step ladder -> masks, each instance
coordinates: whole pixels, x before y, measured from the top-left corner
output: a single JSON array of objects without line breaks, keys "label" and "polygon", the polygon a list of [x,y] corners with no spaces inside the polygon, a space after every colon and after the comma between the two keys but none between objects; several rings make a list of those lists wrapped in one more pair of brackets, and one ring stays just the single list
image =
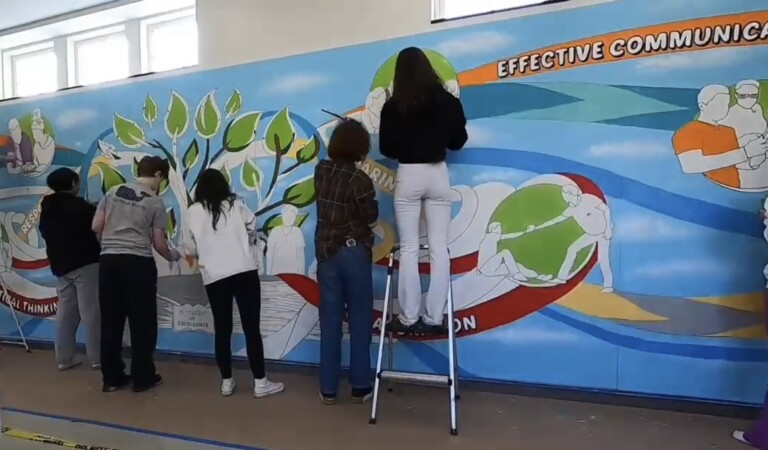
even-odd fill
[{"label": "step ladder", "polygon": [[0,344],[21,346],[24,347],[27,353],[31,353],[31,350],[28,344],[25,336],[15,308],[13,302],[8,294],[7,288],[1,280],[0,282],[0,295],[4,295],[4,298],[9,299],[7,306],[10,310],[20,337],[19,339],[10,339],[0,340]]},{"label": "step ladder", "polygon": [[[459,398],[458,387],[456,347],[456,334],[454,324],[454,308],[452,282],[449,281],[447,301],[448,331],[448,344],[449,360],[448,375],[441,375],[421,373],[400,372],[394,370],[394,348],[395,336],[386,329],[386,324],[393,320],[397,320],[393,313],[392,294],[395,254],[400,251],[400,246],[396,245],[389,254],[388,259],[386,283],[376,370],[376,376],[373,397],[371,415],[369,423],[373,425],[377,423],[377,411],[379,400],[379,394],[382,381],[386,381],[388,385],[388,391],[392,392],[392,385],[396,383],[447,387],[449,392],[450,424],[450,431],[452,435],[458,435],[457,416],[457,402]],[[388,360],[387,369],[382,369],[385,342],[388,348]],[[419,251],[428,250],[428,245],[419,245]]]}]

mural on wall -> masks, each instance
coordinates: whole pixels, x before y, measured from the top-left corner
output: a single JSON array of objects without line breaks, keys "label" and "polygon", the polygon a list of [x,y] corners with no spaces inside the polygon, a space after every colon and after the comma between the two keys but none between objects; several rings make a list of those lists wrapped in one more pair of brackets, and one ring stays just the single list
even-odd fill
[{"label": "mural on wall", "polygon": [[[380,156],[376,145],[381,107],[391,94],[396,54],[403,46],[423,47],[445,87],[464,103],[470,139],[465,150],[451,155],[450,166],[454,205],[449,231],[461,375],[472,378],[517,381],[750,403],[761,403],[768,370],[763,328],[762,269],[767,256],[757,211],[768,188],[768,96],[765,61],[768,52],[768,11],[754,10],[748,1],[680,0],[636,11],[636,0],[625,1],[254,64],[64,94],[0,106],[0,122],[9,126],[0,138],[7,168],[0,176],[0,301],[25,313],[24,332],[37,339],[52,340],[56,294],[36,225],[47,172],[59,166],[73,167],[83,176],[82,195],[94,202],[108,189],[134,178],[136,162],[146,154],[168,157],[172,173],[160,192],[170,213],[166,231],[173,245],[180,243],[198,175],[207,167],[221,170],[259,218],[262,261],[262,329],[267,357],[302,363],[318,362],[318,293],[313,245],[315,196],[312,177],[315,162],[327,155],[325,146],[336,121],[320,110],[327,109],[361,121],[372,134],[373,150],[362,166],[377,188],[382,211],[373,254],[377,311],[372,332],[379,330],[387,256],[397,241],[392,204],[396,165]],[[212,353],[212,317],[194,259],[171,264],[158,257],[159,348],[190,353]],[[443,371],[446,363],[444,340],[428,338],[397,343],[396,363],[400,369]],[[0,335],[17,332],[11,318],[0,309]],[[246,349],[235,312],[236,354],[243,356]],[[536,33],[555,19],[559,25],[556,33]],[[430,268],[425,254],[419,269],[426,279]],[[595,17],[612,17],[610,29]]]}]

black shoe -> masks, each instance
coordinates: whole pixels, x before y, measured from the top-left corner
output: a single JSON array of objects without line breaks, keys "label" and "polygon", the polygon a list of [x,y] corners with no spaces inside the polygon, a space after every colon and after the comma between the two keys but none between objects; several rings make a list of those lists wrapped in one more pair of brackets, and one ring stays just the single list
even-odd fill
[{"label": "black shoe", "polygon": [[394,319],[387,323],[385,328],[386,332],[392,333],[398,336],[403,336],[411,333],[412,326],[408,326],[403,324],[399,319]]},{"label": "black shoe", "polygon": [[425,324],[421,319],[417,323],[410,327],[410,333],[415,336],[420,337],[425,336],[429,336],[433,334],[433,326]]},{"label": "black shoe", "polygon": [[102,389],[102,393],[111,393],[121,389],[129,385],[132,381],[131,377],[127,375],[123,375],[122,379],[118,383],[114,384],[110,384],[104,383]]},{"label": "black shoe", "polygon": [[361,404],[366,402],[372,398],[373,393],[373,389],[369,387],[364,389],[354,388],[352,390],[351,399],[352,403],[357,404]]},{"label": "black shoe", "polygon": [[163,380],[159,374],[155,374],[152,381],[148,384],[134,384],[131,390],[135,393],[139,393],[144,392],[156,387],[161,384],[162,384]]}]

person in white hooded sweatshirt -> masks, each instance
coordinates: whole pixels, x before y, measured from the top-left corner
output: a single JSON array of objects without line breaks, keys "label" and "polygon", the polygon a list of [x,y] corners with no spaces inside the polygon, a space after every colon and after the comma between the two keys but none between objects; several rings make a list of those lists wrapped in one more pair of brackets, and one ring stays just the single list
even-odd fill
[{"label": "person in white hooded sweatshirt", "polygon": [[[447,150],[460,150],[467,141],[466,118],[460,101],[446,90],[425,54],[419,48],[406,48],[397,56],[392,97],[382,107],[380,129],[380,153],[398,161],[394,198],[395,212],[401,250],[399,264],[398,298],[402,311],[398,319],[387,325],[395,334],[434,335],[448,334],[443,319],[450,279],[450,262],[448,250],[448,232],[451,219],[452,195],[446,162]],[[425,314],[420,319],[421,303],[421,285],[418,269],[419,225],[422,209],[425,215],[431,268],[429,289],[426,297]]]},{"label": "person in white hooded sweatshirt", "polygon": [[235,389],[231,365],[231,336],[233,328],[233,297],[237,304],[246,341],[246,349],[254,379],[254,397],[259,398],[279,393],[284,390],[284,384],[270,381],[266,375],[263,344],[260,328],[261,293],[260,289],[258,247],[252,244],[256,238],[256,219],[243,200],[233,194],[225,177],[219,170],[207,169],[200,176],[195,192],[195,203],[189,207],[182,248],[187,255],[196,256],[214,318],[216,360],[222,377],[221,392],[223,396],[232,395]]}]

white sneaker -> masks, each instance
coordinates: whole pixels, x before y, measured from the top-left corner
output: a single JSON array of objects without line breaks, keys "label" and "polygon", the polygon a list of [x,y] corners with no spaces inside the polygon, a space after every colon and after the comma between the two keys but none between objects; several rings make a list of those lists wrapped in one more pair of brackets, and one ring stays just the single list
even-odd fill
[{"label": "white sneaker", "polygon": [[743,431],[737,430],[732,433],[732,437],[736,440],[744,444],[749,445],[753,445],[748,441],[746,439]]},{"label": "white sneaker", "polygon": [[285,387],[283,383],[275,382],[270,381],[267,377],[260,379],[255,379],[254,390],[254,397],[261,398],[277,394],[283,392]]},{"label": "white sneaker", "polygon": [[222,381],[221,388],[221,392],[222,396],[226,397],[231,396],[234,392],[236,385],[236,384],[233,378],[228,378],[230,379],[223,379]]},{"label": "white sneaker", "polygon": [[73,360],[67,363],[61,363],[57,365],[57,369],[60,371],[66,371],[77,367],[81,365],[82,361],[77,360]]}]

